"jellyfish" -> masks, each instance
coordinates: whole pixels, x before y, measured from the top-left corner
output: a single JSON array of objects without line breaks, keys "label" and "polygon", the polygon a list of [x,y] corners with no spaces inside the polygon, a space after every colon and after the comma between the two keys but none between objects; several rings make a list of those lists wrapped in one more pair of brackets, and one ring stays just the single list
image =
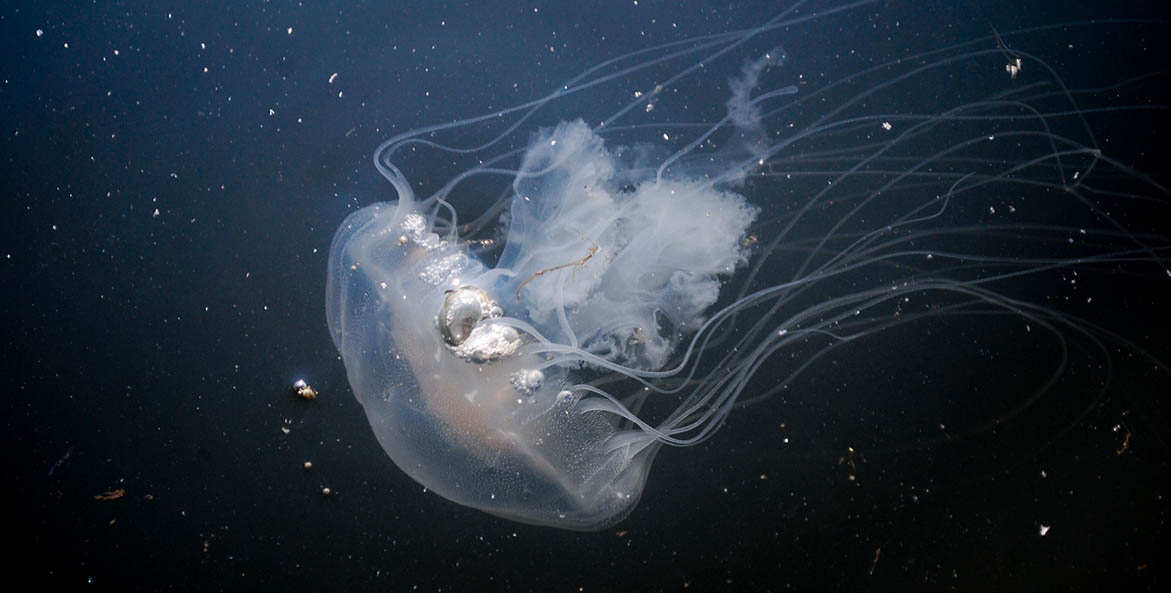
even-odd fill
[{"label": "jellyfish", "polygon": [[[1108,353],[1107,342],[1141,347],[1032,291],[1057,275],[1122,266],[1153,284],[1167,281],[1168,236],[1124,222],[1116,213],[1140,197],[1144,208],[1166,211],[1167,189],[1100,150],[1086,110],[1042,55],[1029,54],[1024,29],[941,44],[881,62],[817,55],[803,68],[794,36],[816,36],[873,3],[865,1],[813,10],[803,1],[755,27],[668,43],[612,58],[564,82],[545,96],[503,110],[403,133],[378,146],[373,162],[394,190],[394,199],[362,207],[342,221],[329,248],[327,322],[353,390],[380,445],[402,471],[433,492],[456,503],[524,523],[585,531],[604,529],[628,516],[641,498],[657,454],[666,447],[683,449],[711,439],[734,410],[771,400],[819,359],[848,344],[877,343],[892,330],[964,317],[1016,320],[1018,330],[1047,334],[1059,350],[1077,340]],[[409,173],[440,161],[451,168],[443,183],[418,196]],[[1014,42],[1013,53],[1035,65],[1018,77],[997,76],[1006,38]],[[828,66],[833,74],[815,80],[803,73]],[[759,381],[765,367],[781,369],[778,379]],[[721,93],[689,96],[698,85]]]}]

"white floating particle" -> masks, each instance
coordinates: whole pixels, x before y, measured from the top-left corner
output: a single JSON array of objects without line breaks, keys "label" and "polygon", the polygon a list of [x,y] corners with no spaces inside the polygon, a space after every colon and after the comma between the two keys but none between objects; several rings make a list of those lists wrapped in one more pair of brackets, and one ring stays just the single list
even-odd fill
[{"label": "white floating particle", "polygon": [[1040,525],[1039,531],[1039,535],[1043,537],[1047,534],[1050,529],[1050,526],[1046,525]]}]

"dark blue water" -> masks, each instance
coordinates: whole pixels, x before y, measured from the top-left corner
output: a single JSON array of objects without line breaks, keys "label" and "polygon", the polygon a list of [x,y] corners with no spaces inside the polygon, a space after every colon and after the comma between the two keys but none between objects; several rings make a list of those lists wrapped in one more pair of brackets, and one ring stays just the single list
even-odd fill
[{"label": "dark blue water", "polygon": [[[516,524],[447,502],[410,480],[384,455],[352,395],[323,317],[326,258],[334,229],[354,207],[395,197],[370,160],[380,141],[413,128],[483,114],[543,96],[593,64],[646,47],[760,24],[786,5],[778,2],[624,2],[105,3],[41,2],[0,8],[0,128],[2,132],[0,242],[4,460],[9,575],[43,585],[128,590],[645,591],[916,590],[1096,590],[1121,583],[1152,591],[1167,583],[1161,542],[1167,518],[1168,373],[1138,350],[1167,362],[1171,285],[1154,264],[1084,281],[1072,307],[1136,346],[1076,347],[1056,391],[1016,411],[1054,364],[1043,345],[1016,352],[1011,343],[964,343],[979,324],[924,337],[913,325],[892,331],[875,346],[829,358],[785,395],[733,415],[716,438],[696,448],[661,452],[639,508],[615,528],[589,535]],[[1167,17],[1161,3],[913,3],[865,6],[778,38],[802,76],[833,76],[828,58],[859,51],[875,64],[939,46],[1057,22],[1097,22],[1009,37],[1013,46],[1043,56],[1071,87],[1099,89],[1080,98],[1086,107],[1124,106],[1092,116],[1097,146],[1155,183],[1102,180],[1148,200],[1113,203],[1111,213],[1165,247],[1167,124]],[[686,86],[699,103],[720,105],[737,60]],[[584,92],[552,105],[550,118],[589,116],[597,101]],[[321,397],[305,403],[289,392],[298,377],[310,381]],[[407,175],[430,188],[444,181],[418,168]],[[1106,86],[1141,75],[1152,76],[1114,89]],[[1062,294],[1037,285],[1038,300]],[[961,427],[932,431],[946,417]],[[976,84],[957,70],[954,85]]]}]

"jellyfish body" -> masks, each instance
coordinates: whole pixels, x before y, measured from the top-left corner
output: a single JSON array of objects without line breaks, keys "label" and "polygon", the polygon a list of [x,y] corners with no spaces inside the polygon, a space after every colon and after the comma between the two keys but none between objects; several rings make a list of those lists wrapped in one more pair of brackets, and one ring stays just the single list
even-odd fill
[{"label": "jellyfish body", "polygon": [[[738,195],[698,183],[646,181],[623,190],[611,154],[591,130],[578,120],[544,132],[533,141],[515,181],[516,195],[506,249],[495,269],[487,269],[463,243],[436,235],[409,195],[395,203],[370,205],[346,218],[331,247],[328,298],[329,324],[355,390],[385,451],[413,478],[451,500],[520,521],[578,529],[596,529],[621,519],[637,501],[659,441],[636,427],[620,427],[624,409],[604,398],[585,405],[566,375],[588,359],[657,370],[717,298],[719,278],[744,263],[743,239],[757,211]],[[581,350],[557,353],[548,347],[570,343]]]}]

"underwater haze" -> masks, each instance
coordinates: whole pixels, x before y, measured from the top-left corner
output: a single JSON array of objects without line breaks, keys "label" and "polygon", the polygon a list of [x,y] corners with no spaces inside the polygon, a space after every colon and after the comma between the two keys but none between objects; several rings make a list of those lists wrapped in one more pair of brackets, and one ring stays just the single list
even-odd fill
[{"label": "underwater haze", "polygon": [[14,573],[58,586],[130,590],[560,591],[991,590],[1160,590],[1171,372],[1171,178],[1167,175],[1169,16],[1160,2],[626,2],[575,3],[29,3],[0,10],[3,67],[3,306],[4,424]]}]

